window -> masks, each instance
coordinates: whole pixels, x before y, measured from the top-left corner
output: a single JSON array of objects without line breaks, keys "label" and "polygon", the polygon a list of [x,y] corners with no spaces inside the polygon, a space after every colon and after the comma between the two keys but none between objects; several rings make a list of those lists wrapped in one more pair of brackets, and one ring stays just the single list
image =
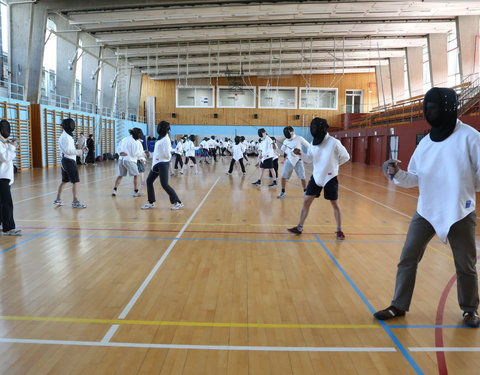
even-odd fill
[{"label": "window", "polygon": [[222,108],[255,108],[256,92],[256,87],[233,87],[219,86],[217,90],[217,107]]},{"label": "window", "polygon": [[345,113],[360,113],[362,112],[363,90],[346,90],[346,104]]},{"label": "window", "polygon": [[460,68],[459,59],[459,53],[457,37],[455,28],[452,31],[448,33],[448,44],[447,48],[448,64],[448,86],[451,87],[461,84]]},{"label": "window", "polygon": [[300,109],[309,109],[332,110],[337,110],[337,100],[338,88],[300,88]]},{"label": "window", "polygon": [[214,108],[214,87],[177,87],[176,104],[177,107],[193,107]]},{"label": "window", "polygon": [[259,87],[259,108],[265,108],[288,109],[297,108],[297,88],[291,87]]}]

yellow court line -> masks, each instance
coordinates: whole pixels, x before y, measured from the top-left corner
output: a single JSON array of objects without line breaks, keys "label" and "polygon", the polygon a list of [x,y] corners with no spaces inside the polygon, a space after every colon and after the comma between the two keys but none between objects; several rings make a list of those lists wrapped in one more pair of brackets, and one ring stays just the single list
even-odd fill
[{"label": "yellow court line", "polygon": [[136,320],[114,319],[110,320],[106,319],[69,318],[41,317],[17,316],[0,316],[0,320],[21,321],[33,321],[66,323],[81,323],[98,324],[121,325],[133,325],[156,326],[177,326],[200,327],[244,328],[317,328],[325,328],[336,329],[351,328],[355,329],[376,328],[380,328],[380,325],[359,325],[337,324],[273,324],[251,323],[225,323],[203,322],[185,322],[163,321],[148,321]]},{"label": "yellow court line", "polygon": [[[99,223],[122,224],[150,224],[173,225],[182,225],[186,223],[182,222],[173,222],[153,221],[155,222],[147,221],[117,221],[95,220],[59,220],[31,219],[16,219],[16,221],[23,222],[37,222],[60,223],[68,222],[73,223]],[[220,226],[257,226],[274,227],[276,226],[285,228],[286,224],[274,224],[252,223],[223,223],[219,222],[209,223],[195,223],[193,221],[190,225]],[[334,227],[336,224],[309,224],[308,227]],[[360,228],[364,228],[364,225],[349,225],[349,228],[357,227]],[[393,226],[381,226],[381,228],[396,228]],[[103,229],[109,229],[108,227]]]}]

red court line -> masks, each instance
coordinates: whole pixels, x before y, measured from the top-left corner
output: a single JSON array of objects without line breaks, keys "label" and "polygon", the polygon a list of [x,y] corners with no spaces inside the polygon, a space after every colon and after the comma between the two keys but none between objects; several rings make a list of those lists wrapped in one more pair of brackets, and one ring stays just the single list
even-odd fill
[{"label": "red court line", "polygon": [[[446,301],[451,290],[453,286],[457,279],[456,273],[448,282],[441,296],[437,309],[436,321],[435,324],[438,325],[443,325],[443,320],[444,312]],[[448,375],[448,370],[445,357],[445,352],[441,352],[437,351],[436,353],[439,375]],[[437,327],[435,330],[435,347],[440,348],[444,348],[443,337],[443,328]]]},{"label": "red court line", "polygon": [[[48,229],[71,230],[80,230],[103,231],[110,231],[133,232],[150,232],[169,233],[173,232],[177,234],[178,230],[170,230],[148,229],[134,229],[112,228],[95,228],[73,227],[53,227],[49,228],[41,227],[32,227],[22,226],[22,228],[27,229]],[[230,234],[279,234],[291,236],[295,236],[292,234],[284,232],[286,231],[278,232],[266,232],[244,231],[225,231],[203,230],[185,230],[184,233],[207,233]],[[383,233],[347,233],[347,236],[405,236],[405,234]],[[303,232],[303,235],[326,235],[335,234],[335,232]]]}]

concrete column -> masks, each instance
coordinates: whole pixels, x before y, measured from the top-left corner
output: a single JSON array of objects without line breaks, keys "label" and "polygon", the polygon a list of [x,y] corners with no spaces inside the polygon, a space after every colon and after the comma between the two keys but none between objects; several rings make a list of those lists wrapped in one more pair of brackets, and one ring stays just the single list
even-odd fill
[{"label": "concrete column", "polygon": [[85,53],[82,57],[82,101],[95,104],[97,85],[98,71],[96,75],[95,73],[99,64],[100,52],[100,47],[90,47],[96,44],[95,40],[91,37],[83,33],[80,37],[82,44],[82,48],[90,53]]},{"label": "concrete column", "polygon": [[389,59],[389,68],[391,87],[392,97],[392,101],[395,102],[400,100],[404,98],[405,81],[404,76],[404,57],[394,57]]},{"label": "concrete column", "polygon": [[47,15],[47,9],[44,3],[40,2],[35,4],[14,4],[10,5],[10,36],[11,40],[10,44],[12,47],[10,52],[12,64],[12,82],[23,85],[25,89],[24,94],[24,98],[31,103],[38,103],[40,96],[40,83],[42,75],[43,61]]},{"label": "concrete column", "polygon": [[[102,64],[102,69],[101,94],[102,96],[100,100],[103,107],[108,107],[113,109],[113,104],[115,92],[115,87],[112,83],[115,77],[116,69],[110,65],[106,64]],[[116,61],[112,59],[108,59],[109,57],[113,57],[114,53],[110,50],[105,50],[104,48],[102,58],[104,58],[108,61]]]},{"label": "concrete column", "polygon": [[447,50],[448,38],[447,34],[428,34],[428,42],[429,60],[431,79],[432,87],[439,86],[448,86],[448,61]]},{"label": "concrete column", "polygon": [[458,16],[456,20],[457,38],[459,50],[460,72],[462,79],[472,74],[480,72],[480,16]]},{"label": "concrete column", "polygon": [[407,72],[409,87],[409,91],[410,97],[417,96],[423,94],[423,47],[408,47],[404,50],[406,50],[407,67]]},{"label": "concrete column", "polygon": [[[68,98],[68,103],[72,103],[73,99],[74,87],[77,62],[76,58],[77,54],[77,48],[79,41],[79,32],[67,32],[65,33],[57,33],[57,51],[56,74],[56,92],[57,94]],[[56,25],[58,30],[70,30],[72,29],[66,20],[54,14],[49,16]],[[70,63],[71,60],[74,63]]]},{"label": "concrete column", "polygon": [[377,89],[378,101],[379,106],[384,106],[390,104],[392,101],[392,96],[390,78],[389,65],[382,65],[380,66],[376,66],[375,69],[377,85]]},{"label": "concrete column", "polygon": [[128,109],[129,113],[133,113],[138,115],[139,109],[140,96],[141,92],[142,76],[138,69],[133,69],[135,70],[131,70],[130,83],[128,99]]}]

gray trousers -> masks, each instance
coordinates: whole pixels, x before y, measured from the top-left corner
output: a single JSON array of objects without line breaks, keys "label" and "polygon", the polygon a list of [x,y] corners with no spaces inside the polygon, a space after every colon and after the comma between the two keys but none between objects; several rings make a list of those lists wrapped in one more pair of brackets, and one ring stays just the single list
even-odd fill
[{"label": "gray trousers", "polygon": [[[478,281],[476,266],[476,250],[475,237],[476,215],[473,211],[463,219],[454,224],[450,229],[448,236],[454,259],[457,277],[457,295],[460,308],[464,311],[471,312],[476,311],[479,304]],[[435,233],[434,229],[430,223],[416,212],[411,221],[398,266],[396,278],[395,292],[392,305],[408,312],[414,290],[417,268],[418,264],[422,258],[426,248]]]}]

